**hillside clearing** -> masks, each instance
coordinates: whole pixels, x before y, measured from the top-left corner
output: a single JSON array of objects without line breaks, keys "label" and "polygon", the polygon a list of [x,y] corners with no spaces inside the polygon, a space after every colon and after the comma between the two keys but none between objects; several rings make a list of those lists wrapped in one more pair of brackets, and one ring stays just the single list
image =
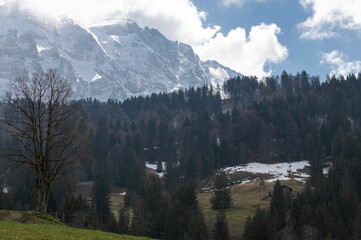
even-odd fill
[{"label": "hillside clearing", "polygon": [[[228,221],[231,238],[236,238],[242,235],[245,223],[248,217],[253,215],[258,207],[265,209],[269,207],[270,201],[268,200],[261,200],[261,191],[259,181],[255,181],[250,183],[233,185],[231,188],[233,202],[233,206],[225,211]],[[210,202],[213,192],[207,192],[203,193],[199,193],[198,196],[199,203],[201,207],[205,221],[205,222],[210,229],[212,228],[215,222],[217,211],[212,210]],[[293,180],[286,181],[281,181],[281,184],[285,184],[293,189],[292,196],[302,191],[304,187],[303,183],[299,181]],[[273,190],[274,183],[266,183],[264,187],[264,193],[272,192]]]},{"label": "hillside clearing", "polygon": [[0,240],[17,240],[28,239],[28,240],[35,239],[46,240],[50,239],[59,240],[79,240],[77,239],[86,240],[124,240],[146,240],[151,238],[138,237],[111,233],[95,230],[91,230],[72,228],[64,225],[55,219],[48,215],[34,212],[25,212],[1,210],[0,213]]},{"label": "hillside clearing", "polygon": [[[303,190],[305,181],[309,175],[307,173],[307,168],[309,165],[307,161],[300,161],[302,162],[269,164],[253,163],[232,167],[225,168],[220,170],[226,173],[231,182],[235,183],[231,188],[233,203],[231,208],[226,210],[226,214],[229,224],[230,234],[232,238],[239,237],[243,233],[244,225],[248,217],[253,215],[258,207],[264,209],[269,208],[270,200],[261,200],[260,178],[265,179],[265,185],[263,190],[265,195],[273,191],[274,182],[278,179],[281,179],[281,184],[285,184],[293,189],[292,195],[295,195]],[[198,200],[204,216],[205,222],[210,230],[213,226],[218,212],[211,209],[210,199],[213,194],[211,184],[212,180],[207,179],[199,189],[202,192],[198,194]],[[110,196],[112,205],[111,209],[117,220],[119,211],[124,203],[124,189],[113,186]],[[92,188],[92,184],[82,184],[79,186],[79,192],[89,196]],[[291,168],[291,175],[286,171]]]}]

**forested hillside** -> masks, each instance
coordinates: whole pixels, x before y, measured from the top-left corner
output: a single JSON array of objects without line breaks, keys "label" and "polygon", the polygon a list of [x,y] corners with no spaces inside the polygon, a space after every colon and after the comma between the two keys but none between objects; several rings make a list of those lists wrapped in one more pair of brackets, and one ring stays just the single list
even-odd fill
[{"label": "forested hillside", "polygon": [[[291,200],[285,200],[281,192],[272,199],[270,211],[260,210],[248,221],[244,239],[277,239],[281,234],[291,240],[308,234],[322,238],[331,237],[342,239],[358,238],[361,215],[359,204],[361,196],[360,186],[361,182],[361,76],[331,77],[321,83],[319,77],[312,77],[303,71],[294,75],[283,72],[281,76],[270,77],[260,80],[255,77],[237,77],[226,82],[221,93],[210,87],[193,88],[143,97],[133,97],[122,102],[113,101],[101,102],[95,99],[76,101],[83,123],[81,130],[84,154],[75,170],[61,176],[54,185],[49,205],[51,213],[62,212],[63,221],[72,226],[87,228],[101,228],[105,230],[166,239],[209,239],[210,235],[200,210],[195,190],[199,181],[213,174],[219,168],[251,162],[273,163],[309,160],[311,177],[304,193]],[[30,209],[33,205],[33,186],[31,181],[32,175],[23,170],[8,166],[3,159],[1,169],[9,169],[0,176],[3,185],[8,187],[9,192],[0,192],[0,206],[9,209]],[[119,218],[115,219],[109,208],[109,194],[111,185],[127,189],[124,208],[119,209]],[[93,181],[92,202],[83,197],[74,196],[75,183]],[[156,163],[158,172],[164,172],[163,178],[148,173],[144,167],[145,162]],[[322,165],[332,160],[332,168],[327,176],[322,175]],[[8,178],[19,172],[17,170],[28,176],[19,178]],[[10,137],[3,133],[1,139],[4,144],[9,142]]]},{"label": "forested hillside", "polygon": [[[166,162],[168,173],[166,177],[170,181],[173,175],[182,176],[193,179],[198,179],[208,175],[217,168],[255,161],[267,163],[272,162],[296,161],[306,159],[311,161],[315,167],[323,160],[333,155],[333,142],[336,137],[348,132],[357,133],[360,129],[361,110],[360,79],[353,76],[338,79],[334,77],[321,85],[317,77],[308,77],[305,72],[293,76],[284,72],[280,77],[268,78],[263,82],[256,79],[247,77],[232,79],[225,83],[225,94],[230,97],[222,102],[220,93],[206,87],[176,92],[129,99],[121,103],[112,102],[102,103],[90,99],[79,103],[88,123],[88,133],[93,145],[95,170],[104,169],[114,166],[107,170],[110,175],[126,177],[124,173],[115,171],[122,168],[122,164],[128,166],[137,161],[146,162]],[[88,179],[94,179],[94,171],[88,168]],[[125,179],[112,179],[121,186],[125,183]],[[121,155],[125,159],[116,159]]]}]

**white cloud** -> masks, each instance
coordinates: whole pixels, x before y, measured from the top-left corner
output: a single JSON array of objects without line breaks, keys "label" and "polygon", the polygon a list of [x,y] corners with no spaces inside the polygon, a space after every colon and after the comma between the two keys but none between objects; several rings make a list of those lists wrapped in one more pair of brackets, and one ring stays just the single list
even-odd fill
[{"label": "white cloud", "polygon": [[227,6],[225,7],[229,7],[233,5],[237,6],[241,6],[244,2],[244,0],[222,0],[222,5]]},{"label": "white cloud", "polygon": [[359,13],[361,8],[361,0],[300,0],[300,4],[306,9],[311,9],[313,14],[306,21],[302,22],[299,26],[302,31],[301,38],[316,40],[317,39],[325,39],[334,37],[338,35],[337,32],[341,29],[361,31],[361,14]]},{"label": "white cloud", "polygon": [[360,72],[361,72],[361,61],[355,61],[357,60],[351,61],[347,61],[347,56],[341,51],[335,50],[328,53],[323,53],[321,63],[324,64],[328,64],[331,66],[331,70],[330,74],[333,75],[341,75],[346,76],[349,74],[356,74]]},{"label": "white cloud", "polygon": [[147,26],[155,28],[159,30],[170,39],[188,43],[189,44],[199,44],[214,36],[219,31],[220,27],[212,25],[210,26],[204,26],[207,15],[204,11],[199,11],[191,0],[152,0],[154,1],[145,0],[75,0],[6,0],[12,2],[18,2],[21,7],[30,9],[40,13],[50,13],[54,15],[65,15],[69,17],[79,24],[86,27],[106,19],[117,16],[130,18],[138,23],[142,27]]},{"label": "white cloud", "polygon": [[[128,13],[128,17],[132,19],[142,26],[149,26],[160,30],[164,35],[173,40],[176,40],[187,43],[191,45],[201,44],[211,38],[220,30],[220,26],[204,26],[204,21],[206,20],[207,14],[202,11],[198,11],[194,4],[189,0],[152,0],[154,1],[145,0],[143,1],[137,1],[136,5],[134,4],[132,8]],[[132,3],[134,0],[130,0]]]},{"label": "white cloud", "polygon": [[229,7],[234,6],[238,7],[242,6],[245,2],[250,1],[248,2],[253,1],[261,3],[269,1],[270,0],[222,0],[221,4],[226,7]]},{"label": "white cloud", "polygon": [[242,74],[249,75],[264,76],[270,74],[270,72],[266,72],[265,65],[271,63],[276,64],[286,59],[288,55],[288,51],[286,47],[280,44],[276,35],[280,33],[280,28],[275,24],[268,25],[263,23],[252,27],[248,37],[246,35],[246,31],[242,28],[232,29],[226,37],[222,33],[218,33],[215,38],[213,38],[203,45],[196,48],[196,50],[202,59],[215,59],[224,65],[236,70]]},{"label": "white cloud", "polygon": [[[88,26],[112,17],[127,17],[135,21],[142,27],[146,26],[157,29],[169,39],[186,43],[192,46],[197,54],[204,60],[215,60],[244,74],[250,74],[260,76],[267,74],[264,69],[264,65],[270,63],[277,63],[283,60],[287,57],[287,49],[278,42],[277,34],[280,34],[280,29],[274,24],[267,25],[265,24],[254,26],[247,37],[244,29],[238,28],[231,30],[226,37],[220,31],[220,27],[216,25],[211,25],[205,26],[205,21],[207,17],[207,13],[198,9],[191,0],[102,0],[6,0],[4,1],[16,2],[22,7],[41,13],[56,15],[65,15],[71,18],[77,23],[83,26]],[[229,3],[240,3],[244,0],[228,0]],[[255,0],[259,2],[267,0]]]}]

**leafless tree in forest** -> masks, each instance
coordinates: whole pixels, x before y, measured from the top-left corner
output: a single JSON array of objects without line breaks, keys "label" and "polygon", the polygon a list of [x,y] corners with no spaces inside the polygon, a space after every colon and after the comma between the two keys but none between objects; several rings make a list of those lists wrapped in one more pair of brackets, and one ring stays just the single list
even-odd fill
[{"label": "leafless tree in forest", "polygon": [[24,166],[34,171],[36,182],[35,181],[36,193],[36,210],[42,212],[46,212],[51,188],[53,181],[63,170],[68,168],[75,163],[79,156],[79,152],[77,148],[79,140],[79,129],[80,120],[76,112],[76,106],[70,102],[72,91],[71,85],[67,80],[60,77],[55,70],[50,69],[46,72],[35,73],[33,74],[25,73],[17,77],[12,84],[12,93],[7,94],[4,120],[7,131],[12,135],[14,141],[7,148],[4,155],[7,159],[11,160],[16,166]]}]

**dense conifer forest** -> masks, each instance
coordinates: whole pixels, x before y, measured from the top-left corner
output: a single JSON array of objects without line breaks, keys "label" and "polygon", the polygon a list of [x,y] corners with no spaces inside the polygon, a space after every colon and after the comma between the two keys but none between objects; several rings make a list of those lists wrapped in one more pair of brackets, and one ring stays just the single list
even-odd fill
[{"label": "dense conifer forest", "polygon": [[[75,102],[82,120],[81,129],[83,154],[76,167],[60,176],[53,185],[48,207],[51,214],[61,213],[60,218],[68,225],[151,237],[161,239],[219,239],[220,231],[226,231],[221,235],[228,239],[226,221],[222,209],[232,205],[230,198],[217,202],[214,197],[214,209],[219,209],[216,225],[210,229],[205,223],[197,199],[197,185],[201,180],[214,174],[219,168],[251,162],[269,163],[308,160],[310,164],[310,178],[303,193],[292,199],[284,196],[278,181],[275,185],[269,210],[258,209],[247,221],[242,239],[361,239],[361,75],[332,76],[323,81],[303,71],[294,75],[284,72],[280,75],[263,79],[244,76],[231,79],[218,89],[206,86],[131,98],[122,102],[112,100],[101,102],[95,99],[86,99]],[[33,176],[26,169],[10,167],[4,158],[0,163],[3,170],[0,176],[0,183],[8,187],[9,192],[0,191],[0,208],[26,210],[34,206]],[[124,205],[116,218],[111,212],[109,195],[113,185],[127,190]],[[91,200],[74,194],[75,183],[94,181]],[[157,164],[158,173],[166,170],[162,179],[155,174],[149,174],[144,166],[145,162]],[[333,163],[327,176],[322,173],[322,166],[328,162]],[[11,143],[11,137],[1,133],[2,146]]]}]

